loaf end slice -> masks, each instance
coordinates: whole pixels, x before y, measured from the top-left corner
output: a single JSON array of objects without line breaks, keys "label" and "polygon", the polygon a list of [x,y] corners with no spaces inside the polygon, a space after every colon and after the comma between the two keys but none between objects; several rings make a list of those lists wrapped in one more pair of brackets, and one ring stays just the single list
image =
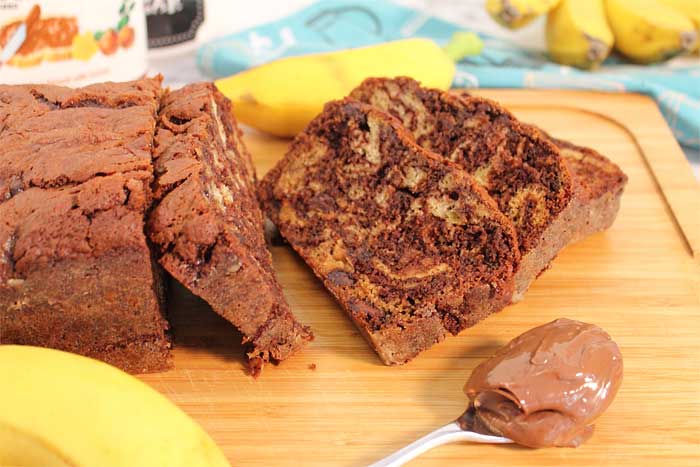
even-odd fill
[{"label": "loaf end slice", "polygon": [[286,155],[265,177],[259,187],[261,203],[284,237],[313,270],[341,305],[384,362],[389,365],[405,363],[449,334],[455,334],[508,305],[514,289],[514,275],[519,259],[516,236],[512,225],[488,195],[465,171],[418,146],[395,118],[366,104],[347,99],[327,104],[323,112],[295,139]]},{"label": "loaf end slice", "polygon": [[482,98],[458,95],[424,87],[411,78],[369,78],[349,95],[397,117],[409,131],[418,144],[463,168],[493,197],[500,209],[513,223],[517,232],[522,261],[516,276],[516,286],[513,299],[518,300],[534,280],[547,266],[565,244],[560,239],[559,233],[552,229],[553,224],[572,201],[573,191],[570,173],[556,146],[534,129],[520,123],[512,114],[495,102]]},{"label": "loaf end slice", "polygon": [[[521,122],[522,126],[529,127],[531,132],[538,132],[558,147],[562,158],[571,175],[573,194],[572,200],[549,228],[540,247],[542,259],[555,256],[562,246],[578,241],[590,235],[607,229],[613,225],[619,211],[622,195],[628,179],[625,173],[612,161],[591,148],[581,146],[553,137],[543,130],[531,124]],[[540,265],[535,262],[523,260],[519,276],[530,276],[540,270]],[[453,94],[465,97],[469,96],[468,92],[454,89]],[[532,272],[522,271],[529,266]]]},{"label": "loaf end slice", "polygon": [[156,250],[159,262],[173,277],[210,304],[215,311],[236,326],[241,332],[247,345],[249,363],[252,374],[257,375],[266,361],[281,362],[303,346],[314,337],[309,328],[299,323],[291,312],[272,268],[272,260],[263,237],[263,219],[255,194],[255,173],[250,157],[232,115],[229,101],[210,83],[197,83],[172,92],[163,97],[158,121],[154,159],[156,177],[154,185],[155,204],[150,216],[148,231]]},{"label": "loaf end slice", "polygon": [[610,228],[616,219],[621,203],[621,198],[628,180],[627,175],[613,162],[593,149],[581,146],[547,135],[560,149],[562,155],[574,178],[575,195],[574,201],[563,217],[569,225],[570,236],[569,243],[573,243],[593,234]]},{"label": "loaf end slice", "polygon": [[[576,145],[570,142],[554,138],[539,128],[530,125],[534,131],[539,131],[560,149],[560,153],[572,176],[574,192],[573,198],[564,211],[555,219],[547,230],[538,249],[538,257],[543,260],[547,258],[554,258],[562,248],[585,238],[595,233],[603,231],[611,227],[615,220],[619,211],[623,192],[627,182],[627,177],[617,165],[593,149]],[[523,261],[518,276],[523,277],[537,276],[543,271],[544,261]],[[522,295],[513,299],[520,300]]]}]

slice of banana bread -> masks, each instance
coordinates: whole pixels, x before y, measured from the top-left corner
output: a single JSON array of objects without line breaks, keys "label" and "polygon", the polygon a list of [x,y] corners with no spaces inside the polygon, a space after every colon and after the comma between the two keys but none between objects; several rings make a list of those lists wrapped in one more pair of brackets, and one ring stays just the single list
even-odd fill
[{"label": "slice of banana bread", "polygon": [[[607,229],[612,225],[619,211],[622,195],[628,179],[620,167],[593,149],[576,145],[570,142],[555,138],[537,126],[521,122],[521,124],[539,132],[559,148],[561,156],[571,175],[574,196],[567,207],[555,221],[550,229],[567,244],[578,241],[590,235]],[[454,90],[450,93],[462,96],[470,96],[466,90]],[[544,256],[556,255],[556,250]]]},{"label": "slice of banana bread", "polygon": [[125,83],[108,83],[77,89],[43,85],[0,86],[0,271],[0,344],[13,343],[52,347],[98,358],[131,372],[158,371],[170,366],[160,269],[152,260],[144,232],[145,218],[152,199],[151,184],[153,178],[151,155],[161,79],[147,79]]},{"label": "slice of banana bread", "polygon": [[519,259],[515,229],[490,197],[465,171],[417,145],[396,118],[365,104],[347,99],[327,104],[323,112],[293,142],[286,156],[268,173],[259,186],[261,202],[282,235],[310,266],[341,305],[386,364],[402,364],[444,338],[448,332],[455,334],[508,304],[514,289],[514,275]]},{"label": "slice of banana bread", "polygon": [[548,137],[559,147],[564,160],[569,168],[574,180],[574,199],[570,206],[562,215],[562,222],[567,225],[568,243],[576,242],[590,235],[607,229],[612,225],[619,211],[622,194],[627,183],[628,178],[617,165],[593,149],[576,145],[570,142],[554,138],[543,132]]},{"label": "slice of banana bread", "polygon": [[[539,127],[521,122],[522,125],[528,126],[534,131],[538,131],[558,147],[562,158],[571,175],[574,193],[572,201],[555,221],[551,231],[560,233],[567,244],[578,241],[590,235],[608,229],[613,223],[620,209],[621,197],[628,180],[626,174],[613,162],[593,149],[576,145],[570,142],[553,137]],[[470,96],[466,90],[453,90],[451,93],[462,96]]]},{"label": "slice of banana bread", "polygon": [[230,103],[211,83],[197,83],[166,94],[161,102],[154,154],[155,174],[154,193],[156,200],[147,226],[160,263],[171,275],[211,305],[214,310],[235,325],[242,333],[249,348],[248,356],[251,372],[256,376],[266,361],[283,361],[313,337],[311,331],[297,321],[291,312],[273,271],[271,256],[266,247],[263,234],[263,219],[255,194],[255,175],[252,162],[232,115]]},{"label": "slice of banana bread", "polygon": [[500,210],[515,224],[522,260],[516,275],[516,287],[513,300],[519,300],[532,282],[549,264],[561,248],[566,245],[559,230],[551,228],[555,221],[571,202],[573,194],[571,176],[556,146],[534,129],[522,124],[509,112],[493,101],[476,97],[455,95],[435,89],[424,88],[411,78],[370,78],[350,93],[350,97],[370,104],[397,117],[411,133],[419,145],[439,154],[462,167],[474,177],[496,201]]}]

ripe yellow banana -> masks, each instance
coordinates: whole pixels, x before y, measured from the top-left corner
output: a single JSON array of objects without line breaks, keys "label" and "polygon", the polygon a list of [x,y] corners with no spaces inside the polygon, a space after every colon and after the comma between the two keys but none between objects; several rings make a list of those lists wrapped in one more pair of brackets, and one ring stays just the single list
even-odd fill
[{"label": "ripe yellow banana", "polygon": [[[687,16],[693,23],[698,34],[700,34],[700,0],[659,0],[659,2]],[[693,51],[697,51],[700,50],[700,40],[698,40]]]},{"label": "ripe yellow banana", "polygon": [[609,54],[614,41],[613,34],[607,22],[603,0],[563,0],[548,13],[546,27],[546,39],[550,56],[559,63],[586,69],[593,68],[599,65]]},{"label": "ripe yellow banana", "polygon": [[55,350],[25,346],[0,345],[0,455],[0,465],[22,467],[57,466],[148,467],[230,466],[222,452],[200,426],[162,395],[137,379],[107,364],[84,357]]},{"label": "ripe yellow banana", "polygon": [[691,49],[696,45],[698,35],[692,22],[688,17],[665,5],[658,0],[606,0],[607,14],[609,22],[615,38],[615,48],[630,59],[642,63],[649,63],[665,59]]},{"label": "ripe yellow banana", "polygon": [[369,47],[281,59],[216,81],[217,88],[233,102],[234,114],[242,123],[278,136],[295,136],[320,112],[326,102],[344,97],[367,77],[376,76],[409,76],[429,87],[448,89],[452,82],[455,71],[454,61],[436,44],[428,39],[415,38],[381,44]]},{"label": "ripe yellow banana", "polygon": [[500,24],[511,29],[516,29],[526,25],[536,18],[548,12],[558,4],[561,0],[487,0],[486,5],[487,12]]}]

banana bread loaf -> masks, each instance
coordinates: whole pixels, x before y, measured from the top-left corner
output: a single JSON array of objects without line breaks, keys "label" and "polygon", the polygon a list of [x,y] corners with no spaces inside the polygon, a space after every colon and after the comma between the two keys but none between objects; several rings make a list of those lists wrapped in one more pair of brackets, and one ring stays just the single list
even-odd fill
[{"label": "banana bread loaf", "polygon": [[214,310],[235,325],[242,333],[249,348],[248,356],[251,372],[256,376],[266,361],[282,361],[313,338],[311,331],[296,320],[290,310],[272,268],[271,256],[266,247],[263,234],[263,219],[255,194],[255,171],[231,113],[230,102],[210,83],[199,83],[165,94],[161,103],[154,155],[156,179],[154,184],[155,204],[147,227],[160,263],[169,273],[194,293],[208,302]]},{"label": "banana bread loaf", "polygon": [[556,220],[571,202],[573,194],[571,176],[556,146],[537,131],[521,123],[505,109],[493,101],[476,97],[455,95],[435,89],[424,88],[411,78],[370,78],[350,93],[350,97],[370,104],[397,117],[411,133],[418,144],[459,165],[474,177],[496,201],[500,209],[513,223],[517,232],[522,261],[516,275],[516,284],[513,300],[519,300],[532,282],[549,264],[561,248],[566,245],[559,230],[552,228]]},{"label": "banana bread loaf", "polygon": [[163,294],[159,269],[152,261],[144,232],[145,216],[152,200],[151,183],[153,179],[151,153],[160,88],[159,78],[126,83],[109,83],[74,89],[44,85],[0,86],[0,288],[0,342],[48,346],[98,358],[132,372],[163,370],[169,366],[169,342],[165,333],[167,327],[162,306]]},{"label": "banana bread loaf", "polygon": [[514,228],[487,193],[464,171],[457,166],[418,146],[395,118],[366,104],[347,99],[327,104],[323,112],[295,139],[286,155],[265,177],[259,187],[261,202],[282,235],[309,265],[341,305],[386,364],[402,364],[444,338],[447,333],[455,334],[505,306],[512,296],[519,253]]}]

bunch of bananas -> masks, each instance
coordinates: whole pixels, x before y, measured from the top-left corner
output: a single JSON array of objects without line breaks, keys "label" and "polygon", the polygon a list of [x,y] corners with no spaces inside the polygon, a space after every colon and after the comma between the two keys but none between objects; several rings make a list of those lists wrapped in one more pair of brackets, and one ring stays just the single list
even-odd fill
[{"label": "bunch of bananas", "polygon": [[632,61],[645,64],[660,61],[688,51],[697,51],[700,26],[700,0],[486,0],[486,9],[495,20],[508,28],[517,29],[527,24],[540,15],[547,14],[546,39],[550,57],[559,63],[586,69],[594,68],[607,58],[613,48]]}]

